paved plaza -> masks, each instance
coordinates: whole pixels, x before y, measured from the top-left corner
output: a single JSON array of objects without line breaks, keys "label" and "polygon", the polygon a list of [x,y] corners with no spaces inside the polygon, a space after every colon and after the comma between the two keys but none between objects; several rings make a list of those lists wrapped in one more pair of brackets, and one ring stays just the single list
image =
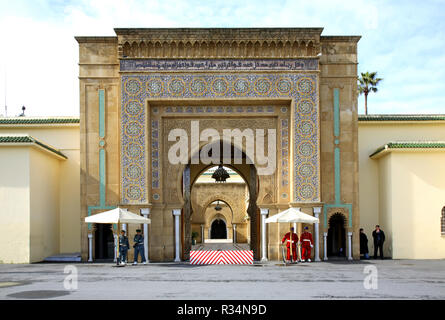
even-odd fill
[{"label": "paved plaza", "polygon": [[[112,264],[75,264],[49,263],[19,265],[0,265],[0,299],[182,299],[204,300],[223,299],[245,300],[250,299],[430,299],[445,299],[445,260],[370,260],[368,261],[332,261],[284,266],[278,262],[270,262],[265,264],[192,266],[186,263],[152,263],[144,265],[117,267]],[[77,290],[71,279],[75,279],[77,271]],[[377,277],[370,279],[371,273]]]}]

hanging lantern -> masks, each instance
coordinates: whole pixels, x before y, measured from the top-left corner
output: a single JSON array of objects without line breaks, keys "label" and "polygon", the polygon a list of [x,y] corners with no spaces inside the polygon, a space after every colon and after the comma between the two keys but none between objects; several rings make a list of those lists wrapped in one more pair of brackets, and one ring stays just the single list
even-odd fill
[{"label": "hanging lantern", "polygon": [[218,201],[215,207],[216,212],[217,211],[221,211],[222,209],[223,208],[219,205],[219,201]]},{"label": "hanging lantern", "polygon": [[216,169],[212,176],[213,180],[214,178],[216,183],[220,182],[222,183],[226,182],[227,177],[228,178],[230,178],[230,176],[227,171],[223,168],[222,164],[220,164],[218,168],[219,169]]}]

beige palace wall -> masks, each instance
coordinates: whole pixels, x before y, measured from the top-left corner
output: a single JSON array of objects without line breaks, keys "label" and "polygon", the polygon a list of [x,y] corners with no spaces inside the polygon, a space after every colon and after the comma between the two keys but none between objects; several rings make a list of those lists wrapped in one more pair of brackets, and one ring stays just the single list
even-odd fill
[{"label": "beige palace wall", "polygon": [[[78,123],[60,124],[52,123],[48,124],[28,124],[0,125],[0,134],[6,135],[27,134],[46,144],[51,146],[63,153],[69,159],[63,160],[57,159],[50,155],[35,150],[31,155],[26,155],[27,163],[23,164],[26,149],[18,147],[0,147],[0,152],[5,155],[0,159],[1,163],[9,161],[10,165],[2,165],[2,168],[28,168],[26,172],[22,170],[7,170],[2,176],[1,183],[9,186],[19,184],[21,175],[26,174],[30,180],[30,174],[34,174],[34,184],[30,186],[30,181],[26,182],[27,188],[27,200],[31,196],[37,201],[46,197],[51,197],[51,207],[57,208],[57,225],[54,225],[54,231],[58,234],[57,239],[50,237],[50,245],[46,244],[37,251],[60,253],[80,252],[81,221],[80,216],[80,132]],[[24,199],[24,196],[10,196],[14,192],[19,192],[14,188],[9,187],[5,197],[8,201],[1,201],[2,213],[4,207],[15,207],[25,205],[22,200],[16,202],[11,199]],[[52,182],[47,181],[49,177],[53,177],[55,173],[57,177],[57,188],[51,186],[51,194],[42,186]],[[39,225],[40,209],[34,212],[38,215],[30,218]],[[54,164],[53,171],[46,167],[50,164]],[[41,170],[45,170],[46,174],[39,176]],[[17,262],[27,262],[28,260],[18,259]],[[42,179],[40,184],[36,182],[38,178]],[[28,204],[28,221],[29,219],[29,202]],[[52,228],[48,232],[53,234]],[[19,213],[19,208],[14,210]],[[5,258],[4,263],[10,258]],[[26,247],[30,245],[28,240]],[[27,255],[29,259],[29,248]],[[42,154],[43,158],[37,154]],[[22,153],[18,154],[20,149]],[[36,257],[41,255],[37,253]],[[29,229],[29,221],[27,224]]]},{"label": "beige palace wall", "polygon": [[377,177],[377,184],[379,201],[376,208],[372,213],[374,220],[376,214],[378,222],[370,224],[363,228],[368,237],[368,246],[370,254],[373,254],[374,247],[373,244],[372,232],[377,224],[381,226],[385,233],[384,252],[386,256],[392,256],[392,233],[393,221],[391,213],[393,212],[393,203],[392,199],[393,193],[391,174],[392,162],[393,160],[392,153],[386,157],[382,158],[380,164]]},{"label": "beige palace wall", "polygon": [[416,141],[443,141],[445,136],[445,121],[359,121],[359,189],[360,223],[368,236],[370,253],[373,253],[372,232],[376,224],[380,224],[386,235],[386,241],[384,249],[385,255],[397,259],[430,259],[445,258],[445,237],[441,236],[440,227],[441,210],[445,203],[445,170],[441,170],[445,159],[445,152],[441,149],[430,150],[426,149],[416,149],[401,151],[392,151],[376,159],[368,157],[382,146],[389,142]]},{"label": "beige palace wall", "polygon": [[440,223],[441,210],[445,205],[444,195],[445,191],[445,170],[439,170],[445,162],[445,151],[433,152],[429,151],[415,152],[395,152],[391,154],[391,161],[384,164],[389,167],[388,173],[391,184],[387,185],[386,189],[391,189],[390,207],[383,210],[386,216],[391,218],[391,235],[389,245],[392,246],[392,258],[397,259],[445,259],[445,237],[441,236]]},{"label": "beige palace wall", "polygon": [[[69,158],[65,161],[60,161],[59,175],[60,179],[59,188],[59,199],[60,217],[59,221],[60,235],[59,239],[60,251],[64,253],[79,252],[81,251],[80,244],[81,225],[80,210],[80,155],[79,148],[75,149],[61,151]],[[78,138],[79,133],[78,129],[76,132]],[[79,140],[77,137],[77,143]]]},{"label": "beige palace wall", "polygon": [[30,262],[36,262],[41,261],[46,257],[59,253],[59,182],[59,160],[48,153],[32,148],[30,150],[30,179],[29,183],[30,213]]},{"label": "beige palace wall", "polygon": [[0,223],[0,263],[30,263],[30,226],[29,211],[30,207],[29,190],[29,149],[11,146],[0,148],[0,201],[1,207],[0,216],[2,223]]}]

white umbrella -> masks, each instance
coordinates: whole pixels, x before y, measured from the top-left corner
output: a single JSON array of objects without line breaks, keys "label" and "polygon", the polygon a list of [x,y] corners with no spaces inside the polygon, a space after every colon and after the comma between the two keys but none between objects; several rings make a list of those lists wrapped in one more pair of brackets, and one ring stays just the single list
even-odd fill
[{"label": "white umbrella", "polygon": [[144,224],[148,224],[152,221],[148,218],[143,217],[137,214],[133,213],[121,208],[117,207],[117,208],[93,215],[85,218],[85,223],[98,223],[109,224],[125,223]]},{"label": "white umbrella", "polygon": [[275,223],[273,222],[280,223],[278,222],[287,223],[319,223],[319,219],[312,216],[304,213],[299,210],[300,209],[294,208],[290,208],[270,217],[265,220],[266,223]]},{"label": "white umbrella", "polygon": [[[126,209],[124,209],[117,207],[117,208],[100,213],[90,216],[85,218],[85,222],[88,223],[114,224],[124,223],[143,224],[147,224],[151,223],[151,219],[143,217],[137,214],[130,212]],[[119,252],[118,247],[118,242],[119,241],[115,240],[116,254],[116,258]],[[119,263],[119,259],[117,257],[115,262]]]},{"label": "white umbrella", "polygon": [[[265,220],[266,223],[311,223],[311,224],[315,223],[319,223],[319,219],[307,214],[303,213],[299,209],[291,207],[290,208],[270,217]],[[290,248],[291,260],[292,262],[292,245]],[[290,241],[292,241],[292,234],[290,231]]]}]

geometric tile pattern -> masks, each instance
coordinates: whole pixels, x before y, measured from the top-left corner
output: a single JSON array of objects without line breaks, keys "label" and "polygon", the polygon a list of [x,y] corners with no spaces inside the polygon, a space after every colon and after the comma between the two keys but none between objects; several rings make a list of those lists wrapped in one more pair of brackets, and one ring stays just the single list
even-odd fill
[{"label": "geometric tile pattern", "polygon": [[275,106],[266,106],[262,105],[256,106],[251,105],[247,106],[234,106],[230,105],[224,106],[206,106],[202,105],[200,106],[169,106],[165,107],[165,113],[170,114],[174,113],[175,114],[215,114],[213,113],[219,114],[223,113],[227,114],[250,113],[275,113]]},{"label": "geometric tile pattern", "polygon": [[[289,129],[288,124],[289,120],[287,119],[281,119],[281,144],[279,147],[279,154],[281,154],[281,181],[282,187],[287,187],[289,183],[289,170],[288,166],[289,154]],[[287,107],[283,107],[281,108],[285,108]]]},{"label": "geometric tile pattern", "polygon": [[159,121],[154,119],[151,123],[151,134],[152,140],[151,138],[152,143],[151,150],[151,158],[152,178],[152,189],[156,189],[160,188],[160,176],[159,153]]}]

